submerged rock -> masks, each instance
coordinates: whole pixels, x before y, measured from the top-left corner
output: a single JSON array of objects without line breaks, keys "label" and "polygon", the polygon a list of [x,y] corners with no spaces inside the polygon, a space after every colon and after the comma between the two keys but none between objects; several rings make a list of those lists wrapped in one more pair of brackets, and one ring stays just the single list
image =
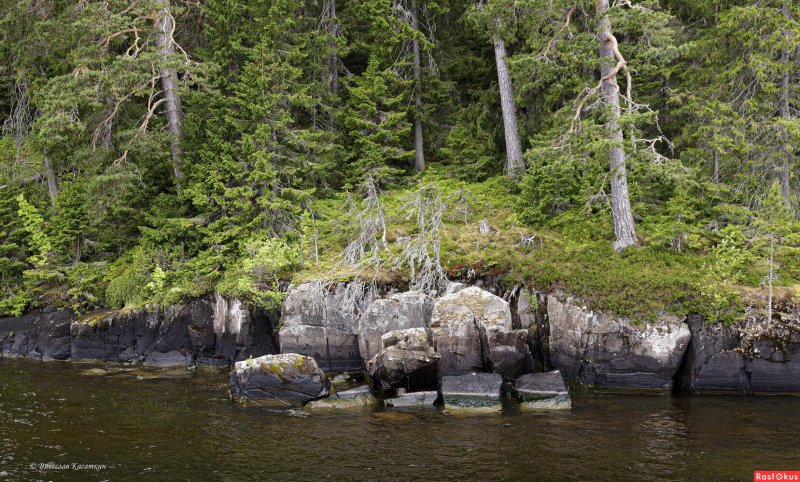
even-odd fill
[{"label": "submerged rock", "polygon": [[419,392],[406,392],[392,398],[385,399],[384,404],[388,407],[392,408],[413,409],[433,409],[438,399],[438,393],[435,391],[423,391]]},{"label": "submerged rock", "polygon": [[376,405],[377,401],[368,386],[363,386],[352,389],[338,392],[326,398],[309,402],[306,407],[313,409],[319,409],[334,408],[338,409],[347,408],[357,408]]},{"label": "submerged rock", "polygon": [[179,366],[186,366],[191,364],[192,359],[191,355],[188,355],[179,351],[171,351],[166,353],[156,352],[151,352],[144,361],[144,366],[162,367]]},{"label": "submerged rock", "polygon": [[300,405],[309,401],[327,397],[329,393],[330,384],[324,373],[313,358],[296,354],[280,354],[278,355],[268,355],[257,358],[237,362],[229,378],[229,386],[231,397],[235,400],[246,400]]},{"label": "submerged rock", "polygon": [[516,380],[514,384],[514,392],[521,403],[521,407],[527,409],[543,409],[547,410],[562,409],[567,409],[572,407],[571,399],[561,374],[558,370],[548,372],[528,374],[524,375]]},{"label": "submerged rock", "polygon": [[443,376],[441,380],[440,391],[446,408],[470,409],[501,410],[501,397],[502,378],[500,374],[480,373],[472,373],[458,376]]},{"label": "submerged rock", "polygon": [[555,369],[559,369],[565,378],[584,384],[606,387],[670,390],[691,336],[689,328],[680,318],[670,315],[661,315],[657,321],[635,324],[626,318],[616,318],[588,308],[577,298],[549,295],[547,301],[550,335],[549,339],[550,361]]}]

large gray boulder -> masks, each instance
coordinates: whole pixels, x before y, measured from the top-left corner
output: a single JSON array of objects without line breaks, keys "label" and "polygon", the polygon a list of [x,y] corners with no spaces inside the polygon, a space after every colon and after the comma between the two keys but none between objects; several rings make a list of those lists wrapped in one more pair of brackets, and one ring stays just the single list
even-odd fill
[{"label": "large gray boulder", "polygon": [[514,379],[524,374],[532,372],[533,366],[533,361],[528,343],[529,339],[529,331],[522,329],[508,331],[502,330],[487,330],[486,341],[486,347],[487,353],[486,358],[489,370],[506,378]]},{"label": "large gray boulder", "polygon": [[431,334],[430,330],[425,328],[408,328],[410,329],[397,330],[391,331],[381,336],[382,348],[387,348],[392,346],[396,346],[401,349],[408,350],[415,350],[428,352],[431,348],[430,340]]},{"label": "large gray boulder", "polygon": [[438,378],[438,371],[439,357],[430,345],[425,329],[410,329],[393,331],[385,335],[387,346],[374,356],[368,363],[368,371],[376,387],[383,392],[399,389],[411,391],[429,390],[436,387]]},{"label": "large gray boulder", "polygon": [[434,331],[435,346],[443,361],[440,367],[442,375],[457,375],[470,373],[476,371],[488,370],[508,378],[514,378],[531,370],[532,360],[529,348],[527,330],[512,330],[512,319],[509,304],[501,298],[478,287],[467,287],[439,298],[435,303],[431,321],[431,325]]},{"label": "large gray boulder", "polygon": [[[252,307],[235,297],[227,298],[215,293],[213,301],[213,315],[212,322],[214,338],[213,357],[226,359],[232,362],[279,352],[278,344],[275,338],[275,326],[277,322],[276,314]],[[190,329],[197,325],[198,316],[190,318]],[[197,309],[190,304],[185,309],[190,314]]]},{"label": "large gray boulder", "polygon": [[348,300],[346,285],[338,285],[331,289],[319,281],[302,284],[289,290],[282,304],[281,329],[279,333],[280,351],[286,353],[296,353],[314,357],[324,370],[333,372],[362,369],[362,360],[358,345],[358,312],[368,300]]},{"label": "large gray boulder", "polygon": [[466,375],[452,376],[445,376],[441,377],[440,391],[446,408],[491,410],[501,410],[501,396],[502,378],[500,374],[480,373],[471,373]]},{"label": "large gray boulder", "polygon": [[444,294],[452,294],[457,292],[468,287],[469,286],[465,284],[460,282],[448,282],[445,287]]},{"label": "large gray boulder", "polygon": [[525,409],[537,409],[554,410],[571,408],[572,405],[570,397],[562,376],[558,370],[553,371],[527,374],[517,379],[514,383],[514,392],[521,403],[521,407]]},{"label": "large gray boulder", "polygon": [[394,294],[389,297],[390,300],[397,301],[400,305],[405,317],[409,319],[414,326],[419,326],[430,327],[431,319],[434,303],[434,299],[420,291],[409,291]]},{"label": "large gray boulder", "polygon": [[354,334],[327,327],[308,325],[290,325],[283,327],[279,333],[281,348],[281,352],[293,352],[310,356],[318,360],[322,368],[328,372],[337,372],[349,370],[356,370],[361,368],[361,359],[358,344],[358,337]]},{"label": "large gray boulder", "polygon": [[472,311],[466,305],[455,303],[440,303],[436,302],[431,323],[435,331],[434,340],[436,350],[440,357],[440,375],[458,375],[484,370],[483,349],[481,339],[481,333]]},{"label": "large gray boulder", "polygon": [[412,328],[426,328],[428,324],[423,316],[417,317],[415,313],[419,314],[419,307],[409,307],[394,297],[389,299],[380,299],[373,301],[359,319],[358,339],[360,351],[363,360],[371,360],[382,348],[381,336],[391,331]]},{"label": "large gray boulder", "polygon": [[471,310],[477,322],[485,329],[496,329],[508,331],[512,329],[512,321],[510,308],[508,303],[501,298],[487,291],[475,286],[471,286],[445,296],[437,300],[437,305],[450,304],[458,304],[466,306]]},{"label": "large gray boulder", "polygon": [[242,401],[252,401],[282,405],[301,405],[312,400],[323,398],[329,395],[330,383],[313,358],[296,354],[277,354],[237,362],[229,377],[229,388],[232,399]]},{"label": "large gray boulder", "polygon": [[655,321],[636,324],[625,318],[615,317],[591,309],[578,299],[559,295],[548,295],[547,304],[550,335],[549,339],[550,363],[568,379],[579,383],[606,387],[669,390],[673,387],[673,378],[678,370],[691,337],[689,329],[682,319],[671,315],[662,315]]},{"label": "large gray boulder", "polygon": [[768,324],[761,313],[754,314],[735,324],[708,323],[700,316],[692,315],[687,319],[693,336],[686,357],[685,368],[681,376],[683,390],[694,392],[787,393],[800,393],[800,309],[792,302],[778,302],[772,322]]}]

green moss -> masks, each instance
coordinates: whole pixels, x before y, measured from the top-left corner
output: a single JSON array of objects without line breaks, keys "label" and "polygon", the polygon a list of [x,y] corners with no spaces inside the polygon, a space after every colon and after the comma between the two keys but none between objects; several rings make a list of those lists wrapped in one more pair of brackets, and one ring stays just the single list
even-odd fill
[{"label": "green moss", "polygon": [[88,326],[97,326],[110,320],[112,318],[127,313],[129,310],[101,310],[93,312],[75,318],[75,322]]},{"label": "green moss", "polygon": [[287,355],[280,355],[280,358],[273,358],[268,362],[261,362],[260,369],[265,372],[283,379],[283,375],[291,366],[299,370],[306,366],[308,360],[304,357],[300,356],[291,357]]},{"label": "green moss", "polygon": [[[702,313],[707,319],[731,321],[742,313],[742,291],[757,289],[767,269],[761,258],[746,259],[730,270],[729,276],[721,277],[718,272],[734,248],[748,254],[747,238],[741,229],[709,234],[687,251],[677,253],[663,243],[660,221],[645,212],[637,227],[644,246],[616,253],[611,249],[611,216],[607,211],[589,212],[574,208],[549,217],[546,224],[527,226],[519,188],[503,176],[472,183],[450,178],[434,165],[407,183],[385,187],[381,195],[387,229],[388,252],[381,252],[381,269],[368,272],[380,283],[402,287],[408,283],[408,269],[394,269],[402,238],[416,232],[417,219],[410,218],[405,205],[422,183],[436,184],[446,205],[441,232],[441,261],[450,279],[485,278],[510,288],[518,283],[545,290],[559,289],[583,298],[592,308],[638,320],[654,320],[662,312],[682,315],[691,312]],[[287,280],[297,283],[318,279],[350,281],[359,271],[337,265],[341,251],[355,235],[354,211],[346,209],[346,193],[333,193],[312,202],[315,219],[304,223],[301,231],[277,240],[260,233],[244,234],[233,244],[213,250],[191,253],[136,246],[107,267],[93,266],[89,275],[83,273],[70,289],[88,293],[85,285],[104,290],[105,303],[114,308],[134,308],[149,303],[176,303],[214,291],[239,298],[264,309],[278,309],[283,297],[278,281]],[[800,274],[800,266],[788,251],[777,262],[781,269],[780,283],[791,286]],[[487,235],[479,234],[478,221],[487,219],[493,231]],[[158,233],[159,244],[180,231],[176,228]],[[735,246],[726,251],[719,249],[721,238],[728,237]],[[87,316],[86,324],[96,324],[103,316],[95,314]],[[195,229],[181,224],[180,229]]]},{"label": "green moss", "polygon": [[[442,232],[442,263],[452,279],[468,276],[493,277],[510,287],[521,281],[540,290],[558,288],[581,297],[596,309],[638,320],[649,320],[664,312],[679,314],[700,310],[710,301],[703,298],[697,287],[704,277],[703,264],[708,256],[702,252],[677,253],[657,245],[647,245],[617,254],[610,248],[611,220],[608,214],[587,215],[573,212],[566,213],[547,228],[532,228],[521,224],[515,213],[515,187],[504,178],[494,178],[477,184],[439,177],[435,170],[420,176],[421,181],[438,183],[444,199],[452,200],[462,190],[470,193],[466,219],[453,214],[453,205],[448,207]],[[295,272],[294,280],[298,282],[330,276],[330,269],[346,242],[347,218],[342,210],[335,211],[336,202],[329,199],[320,203],[320,210],[328,216],[317,224],[324,227],[319,236],[321,261]],[[417,189],[416,184],[385,190],[381,198],[385,209],[390,244],[414,230],[414,219],[407,219],[402,200]],[[387,268],[379,273],[380,281],[401,283],[406,275]],[[486,219],[494,230],[490,235],[479,235],[478,221]],[[386,254],[384,266],[391,266],[393,251]],[[521,236],[532,237],[529,245],[520,245]]]}]

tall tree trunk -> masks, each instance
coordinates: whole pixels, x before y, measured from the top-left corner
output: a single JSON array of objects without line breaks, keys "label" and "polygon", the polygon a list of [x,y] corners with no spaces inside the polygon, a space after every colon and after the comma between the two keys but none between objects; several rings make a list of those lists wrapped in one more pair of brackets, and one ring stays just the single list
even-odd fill
[{"label": "tall tree trunk", "polygon": [[775,236],[770,234],[770,256],[769,263],[768,286],[768,304],[767,325],[768,327],[772,324],[773,302],[773,282],[775,278],[774,275],[774,258]]},{"label": "tall tree trunk", "polygon": [[[788,127],[784,127],[781,138],[783,142],[781,161],[779,172],[779,177],[781,188],[782,196],[787,202],[791,203],[791,191],[790,187],[791,163],[794,159],[791,137],[788,131]],[[780,113],[781,118],[788,123],[792,118],[790,106],[790,52],[788,46],[782,49],[781,54],[781,62],[783,69],[781,84]],[[788,23],[791,18],[791,13],[789,7],[789,0],[783,0],[782,13]],[[791,38],[792,32],[787,29],[782,33],[787,39]]]},{"label": "tall tree trunk", "polygon": [[713,148],[712,158],[713,164],[712,183],[719,183],[719,155],[717,149]]},{"label": "tall tree trunk", "polygon": [[[413,68],[414,76],[414,100],[415,106],[414,123],[414,139],[415,159],[414,166],[415,170],[420,171],[424,170],[426,166],[424,155],[424,146],[423,131],[421,117],[422,108],[421,81],[422,74],[421,69],[420,46],[418,38],[415,36],[412,42],[413,46],[414,64]],[[411,24],[412,29],[415,34],[419,32],[417,5],[416,0],[411,0]]]},{"label": "tall tree trunk", "polygon": [[336,0],[326,0],[323,9],[323,14],[326,18],[325,23],[325,27],[326,33],[331,37],[330,48],[330,54],[327,61],[328,67],[328,78],[329,88],[332,93],[337,94],[339,90],[338,69],[338,58],[336,37],[338,33],[336,14]]},{"label": "tall tree trunk", "polygon": [[157,43],[161,56],[161,64],[159,68],[159,73],[164,99],[168,128],[171,135],[171,148],[175,178],[179,180],[184,177],[181,166],[182,151],[180,145],[182,137],[182,119],[183,115],[180,98],[177,91],[177,74],[176,69],[168,67],[169,57],[175,54],[175,46],[173,37],[175,26],[171,13],[169,0],[156,0],[162,7],[158,14],[157,26],[158,32]]},{"label": "tall tree trunk", "polygon": [[505,42],[497,33],[493,38],[495,53],[504,129],[507,159],[506,166],[507,175],[513,178],[519,178],[525,170],[519,133],[513,87],[507,65]]},{"label": "tall tree trunk", "polygon": [[44,154],[44,159],[46,179],[47,180],[49,197],[52,206],[55,206],[58,195],[58,189],[57,180],[52,164],[45,149]]},{"label": "tall tree trunk", "polygon": [[615,251],[621,251],[630,246],[638,244],[630,203],[626,170],[626,156],[623,146],[623,133],[619,123],[621,113],[619,88],[613,71],[617,60],[614,50],[616,42],[614,38],[608,13],[609,0],[596,0],[596,13],[598,20],[599,55],[601,59],[601,78],[606,79],[602,82],[601,89],[605,104],[611,113],[611,118],[607,125],[610,131],[610,139],[615,147],[610,148],[609,157],[611,196],[611,205],[615,235],[616,239],[613,244]]}]

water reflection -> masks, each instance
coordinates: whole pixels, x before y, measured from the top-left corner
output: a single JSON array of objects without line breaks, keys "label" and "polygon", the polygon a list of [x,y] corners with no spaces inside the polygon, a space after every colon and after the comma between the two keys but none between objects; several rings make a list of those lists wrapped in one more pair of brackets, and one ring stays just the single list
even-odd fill
[{"label": "water reflection", "polygon": [[[0,364],[0,477],[12,479],[128,479],[138,477],[176,480],[221,479],[287,480],[332,479],[382,480],[404,478],[440,480],[667,480],[748,479],[756,467],[796,468],[798,461],[793,449],[800,424],[800,399],[791,397],[684,397],[615,395],[576,391],[573,411],[524,414],[513,409],[497,414],[466,415],[438,411],[408,412],[381,410],[312,413],[239,406],[227,400],[225,373],[147,370],[118,367],[2,360]],[[62,462],[109,465],[101,474],[55,474],[30,469],[30,463]]]}]

